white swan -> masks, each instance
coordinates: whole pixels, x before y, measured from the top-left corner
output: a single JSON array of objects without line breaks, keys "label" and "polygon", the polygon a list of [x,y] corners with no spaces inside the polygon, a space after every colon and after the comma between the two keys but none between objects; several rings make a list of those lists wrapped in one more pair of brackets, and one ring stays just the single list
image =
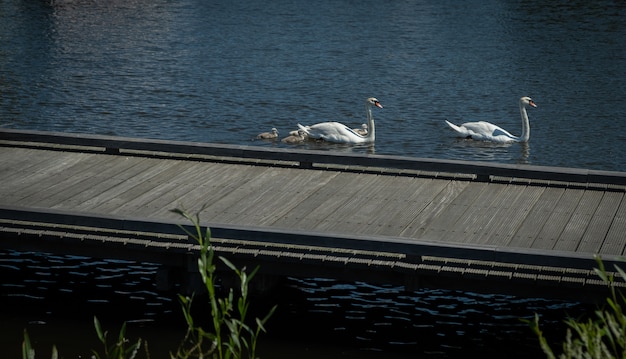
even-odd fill
[{"label": "white swan", "polygon": [[260,139],[273,139],[278,137],[278,132],[276,128],[272,128],[271,131],[272,132],[264,132],[257,135],[257,138]]},{"label": "white swan", "polygon": [[537,107],[536,103],[529,97],[522,97],[519,101],[519,105],[522,122],[522,133],[520,137],[515,136],[498,126],[488,122],[483,121],[475,122],[468,122],[458,126],[453,124],[446,120],[447,125],[457,132],[461,136],[475,140],[489,141],[502,143],[509,142],[526,142],[529,140],[530,132],[530,128],[528,116],[526,109],[528,106]]},{"label": "white swan", "polygon": [[375,106],[379,108],[384,108],[377,99],[373,97],[366,99],[366,108],[368,131],[367,135],[361,135],[351,128],[338,122],[325,122],[319,123],[309,126],[304,126],[298,124],[299,128],[306,133],[308,137],[315,139],[320,139],[331,142],[355,144],[360,143],[365,143],[374,142],[375,138],[375,127],[371,107]]}]

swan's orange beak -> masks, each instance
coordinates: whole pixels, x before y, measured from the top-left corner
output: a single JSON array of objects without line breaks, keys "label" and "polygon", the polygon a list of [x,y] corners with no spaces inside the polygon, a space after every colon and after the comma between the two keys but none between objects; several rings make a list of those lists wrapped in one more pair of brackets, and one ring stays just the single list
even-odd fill
[{"label": "swan's orange beak", "polygon": [[384,107],[380,104],[381,103],[377,101],[373,104],[375,104],[375,106],[382,109]]},{"label": "swan's orange beak", "polygon": [[535,108],[537,107],[536,103],[532,100],[530,100],[529,103],[529,105]]}]

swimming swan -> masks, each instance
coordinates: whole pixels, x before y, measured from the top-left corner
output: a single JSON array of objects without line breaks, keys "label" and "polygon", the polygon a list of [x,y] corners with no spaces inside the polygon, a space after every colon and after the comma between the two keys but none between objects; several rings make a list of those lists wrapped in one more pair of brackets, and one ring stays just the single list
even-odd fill
[{"label": "swimming swan", "polygon": [[384,108],[377,99],[373,97],[366,99],[366,108],[368,131],[367,135],[361,135],[351,128],[338,122],[325,122],[319,123],[309,126],[304,126],[298,124],[299,128],[306,133],[308,137],[315,139],[320,139],[331,142],[353,144],[374,142],[375,138],[375,127],[371,107],[375,106],[379,108]]},{"label": "swimming swan", "polygon": [[470,138],[474,140],[489,141],[501,143],[510,142],[525,142],[529,141],[530,131],[529,121],[526,109],[528,106],[536,108],[537,106],[535,102],[529,97],[522,97],[519,101],[519,105],[522,122],[522,133],[520,137],[515,136],[498,126],[488,122],[483,121],[475,122],[468,122],[458,126],[453,124],[446,120],[445,121],[449,127],[450,127],[463,137]]}]

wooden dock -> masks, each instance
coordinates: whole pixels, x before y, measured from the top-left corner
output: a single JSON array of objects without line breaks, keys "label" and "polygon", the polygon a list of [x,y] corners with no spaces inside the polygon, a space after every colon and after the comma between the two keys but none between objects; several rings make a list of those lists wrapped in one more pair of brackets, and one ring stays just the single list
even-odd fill
[{"label": "wooden dock", "polygon": [[437,287],[496,293],[592,300],[609,293],[592,269],[597,265],[593,256],[599,253],[607,265],[620,264],[626,248],[626,173],[577,169],[445,160],[209,144],[2,129],[0,135],[0,241],[6,249],[38,251],[139,260],[192,270],[196,248],[177,226],[190,224],[169,210],[182,207],[192,214],[199,210],[203,224],[211,228],[215,247],[239,264],[260,265],[263,273],[274,275],[323,277],[403,284],[408,288]]}]

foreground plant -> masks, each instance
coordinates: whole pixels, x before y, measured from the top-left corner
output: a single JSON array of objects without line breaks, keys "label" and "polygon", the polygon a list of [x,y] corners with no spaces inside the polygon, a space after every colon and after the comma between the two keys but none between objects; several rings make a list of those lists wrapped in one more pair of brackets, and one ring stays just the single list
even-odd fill
[{"label": "foreground plant", "polygon": [[[35,351],[31,344],[30,339],[26,330],[24,330],[24,340],[22,343],[22,359],[34,359],[35,357]],[[52,350],[51,358],[53,359],[57,359],[58,357],[58,352],[56,346],[53,345]]]},{"label": "foreground plant", "polygon": [[211,235],[209,227],[204,233],[200,224],[199,214],[191,215],[180,209],[175,209],[171,211],[179,214],[192,222],[196,232],[192,232],[181,226],[184,231],[200,245],[200,255],[198,259],[198,270],[208,294],[209,303],[211,310],[211,330],[206,330],[195,324],[191,311],[193,297],[179,295],[188,329],[182,343],[175,354],[170,353],[171,358],[176,359],[193,358],[216,358],[220,359],[231,358],[257,359],[256,347],[259,336],[265,330],[264,326],[277,307],[273,307],[263,319],[255,318],[255,326],[248,325],[248,312],[250,305],[248,286],[260,267],[256,267],[249,275],[244,269],[240,270],[224,257],[218,258],[237,275],[240,284],[238,296],[231,287],[226,297],[220,299],[216,293],[216,265],[214,261],[215,254],[210,242]]},{"label": "foreground plant", "polygon": [[[172,211],[181,215],[191,221],[195,228],[195,232],[189,232],[184,226],[180,227],[200,245],[200,255],[198,259],[198,269],[209,297],[212,330],[206,330],[195,323],[191,313],[193,297],[179,295],[187,327],[185,336],[175,354],[170,353],[171,359],[204,358],[227,359],[258,359],[256,348],[260,334],[265,331],[264,325],[274,313],[276,306],[272,307],[264,319],[255,318],[255,325],[248,324],[248,311],[250,307],[249,285],[260,267],[256,267],[249,275],[244,269],[240,270],[224,257],[218,258],[237,275],[240,285],[237,293],[231,287],[226,298],[218,298],[216,291],[216,266],[214,262],[214,251],[210,242],[210,228],[203,233],[198,214],[191,216],[183,210],[176,209]],[[126,337],[126,322],[122,325],[117,340],[110,345],[107,340],[107,332],[102,330],[100,323],[94,316],[94,324],[98,338],[105,348],[103,353],[93,352],[92,359],[135,359],[143,342],[145,347],[146,357],[150,357],[146,343],[139,339],[132,345]],[[22,347],[22,359],[35,359],[35,352],[25,329]],[[52,359],[56,359],[60,356],[54,345],[52,351]]]},{"label": "foreground plant", "polygon": [[[129,345],[129,341],[126,337],[126,323],[123,323],[116,342],[108,344],[107,337],[108,332],[102,330],[99,320],[94,315],[94,325],[98,338],[104,347],[104,352],[102,353],[92,350],[93,355],[90,357],[93,359],[135,359],[142,344],[142,340],[140,337],[136,343]],[[31,344],[27,331],[25,329],[24,334],[24,340],[22,344],[22,359],[35,359],[35,351]],[[56,347],[53,344],[51,358],[54,359],[60,358]],[[146,349],[146,354],[148,358],[149,356],[147,353],[147,346]]]},{"label": "foreground plant", "polygon": [[[607,306],[595,311],[595,318],[582,322],[569,317],[565,322],[568,327],[565,340],[562,344],[562,353],[556,356],[539,327],[539,317],[536,313],[534,320],[528,322],[538,338],[542,349],[548,359],[557,359],[600,358],[604,359],[617,358],[626,358],[626,316],[623,311],[622,306],[626,304],[626,297],[614,288],[615,279],[613,274],[608,274],[600,257],[596,257],[599,267],[594,269],[601,279],[609,286],[611,295],[607,299]],[[626,279],[626,274],[620,267],[614,266],[622,280]]]},{"label": "foreground plant", "polygon": [[129,341],[126,337],[126,322],[123,323],[118,336],[117,341],[111,344],[107,344],[107,332],[102,330],[99,320],[94,315],[94,325],[98,338],[104,347],[104,353],[102,354],[92,350],[93,354],[92,358],[99,359],[132,359],[136,358],[139,349],[142,343],[142,339],[140,337],[135,344],[128,346]]}]

